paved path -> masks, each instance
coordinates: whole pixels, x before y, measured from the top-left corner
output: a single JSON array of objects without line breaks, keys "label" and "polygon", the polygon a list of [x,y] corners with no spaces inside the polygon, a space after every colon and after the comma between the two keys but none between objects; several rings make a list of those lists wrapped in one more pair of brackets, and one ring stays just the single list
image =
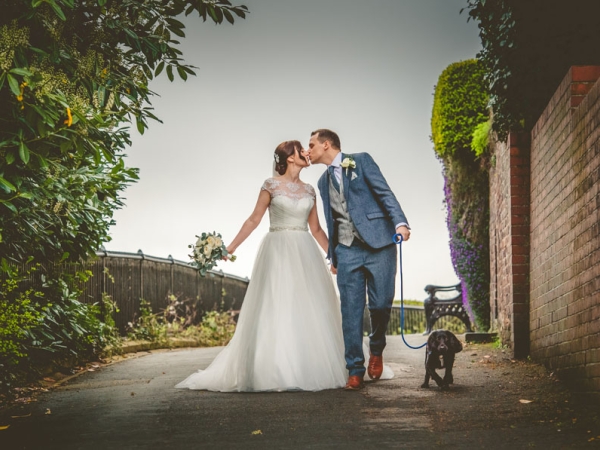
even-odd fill
[{"label": "paved path", "polygon": [[[558,420],[571,420],[577,412],[559,409],[567,397],[539,366],[512,361],[501,351],[482,346],[468,346],[457,357],[454,387],[445,393],[437,388],[422,389],[424,350],[408,350],[399,337],[391,337],[385,353],[386,362],[394,369],[395,379],[367,384],[367,388],[358,392],[331,390],[319,392],[257,393],[217,393],[174,389],[175,384],[197,369],[206,367],[221,348],[158,351],[105,367],[98,371],[84,374],[10,414],[31,416],[11,419],[5,411],[1,421],[10,423],[10,428],[0,432],[0,449],[189,449],[212,448],[235,449],[367,449],[489,448],[493,449],[538,448],[593,448],[600,440],[600,430],[587,423],[582,411],[579,424],[556,424]],[[408,341],[416,344],[424,341],[424,336],[407,336]],[[521,399],[530,399],[533,403],[520,403]]]}]

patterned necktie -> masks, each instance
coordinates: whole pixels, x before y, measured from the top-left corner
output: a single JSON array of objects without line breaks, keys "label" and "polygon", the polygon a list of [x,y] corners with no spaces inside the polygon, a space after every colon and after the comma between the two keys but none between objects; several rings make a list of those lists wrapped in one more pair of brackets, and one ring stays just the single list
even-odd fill
[{"label": "patterned necktie", "polygon": [[338,192],[340,192],[340,187],[339,183],[335,174],[335,167],[332,165],[331,164],[328,168],[329,175],[332,181],[333,185]]}]

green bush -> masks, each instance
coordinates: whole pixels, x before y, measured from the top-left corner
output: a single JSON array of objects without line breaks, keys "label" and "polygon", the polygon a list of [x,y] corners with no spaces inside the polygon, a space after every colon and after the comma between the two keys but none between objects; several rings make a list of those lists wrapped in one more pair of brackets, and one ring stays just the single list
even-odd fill
[{"label": "green bush", "polygon": [[181,301],[171,294],[168,299],[169,303],[163,311],[158,313],[153,313],[150,303],[142,299],[140,305],[140,314],[133,322],[129,323],[128,339],[157,342],[165,346],[170,346],[170,339],[185,338],[194,340],[197,345],[205,347],[226,345],[231,339],[234,333],[236,325],[232,317],[231,311],[209,311],[204,314],[201,321],[198,325],[192,324],[192,318],[184,315],[179,315],[177,306],[188,303],[188,311],[195,315],[194,306],[190,301]]},{"label": "green bush", "polygon": [[118,333],[113,323],[105,323],[100,304],[87,304],[79,301],[82,292],[75,286],[79,282],[84,282],[90,276],[90,272],[78,271],[73,275],[62,274],[51,278],[42,277],[44,297],[45,302],[39,303],[42,319],[40,325],[29,330],[28,334],[30,341],[29,346],[30,362],[32,366],[44,366],[53,364],[59,366],[67,367],[74,362],[78,363],[99,356],[107,346],[113,345],[118,338]]},{"label": "green bush", "polygon": [[154,342],[160,342],[165,343],[167,340],[167,333],[168,325],[161,314],[152,312],[152,308],[149,302],[141,298],[140,303],[140,313],[134,320],[128,324],[128,338],[135,340],[144,340]]},{"label": "green bush", "polygon": [[217,24],[234,22],[235,17],[245,18],[246,6],[234,6],[227,0],[189,0],[57,1],[12,0],[3,3],[0,24],[0,261],[3,292],[0,324],[3,328],[1,380],[32,376],[45,364],[63,364],[97,355],[107,343],[116,343],[114,323],[106,312],[110,307],[103,297],[101,305],[89,305],[79,302],[78,278],[88,276],[80,271],[74,277],[58,272],[45,273],[43,280],[18,281],[15,288],[6,269],[10,264],[21,265],[28,261],[50,268],[57,264],[84,260],[110,239],[108,231],[115,211],[123,206],[121,192],[138,179],[137,169],[126,167],[124,151],[131,145],[130,127],[133,123],[142,134],[150,121],[159,119],[152,113],[150,80],[164,72],[171,82],[176,75],[183,80],[194,74],[193,67],[184,62],[178,39],[185,36],[185,25],[176,18],[194,13]]},{"label": "green bush", "polygon": [[77,287],[91,276],[89,272],[76,268],[74,274],[44,274],[39,266],[35,266],[21,274],[19,269],[7,265],[0,274],[0,392],[5,395],[14,387],[36,379],[40,374],[48,370],[59,371],[69,370],[72,366],[101,356],[108,346],[117,347],[120,340],[114,321],[111,316],[113,304],[104,298],[102,304],[86,304],[79,301],[81,290]]},{"label": "green bush", "polygon": [[475,154],[476,157],[482,156],[488,150],[489,146],[489,136],[491,129],[491,120],[481,123],[475,127],[472,135],[471,148]]},{"label": "green bush", "polygon": [[488,119],[487,96],[483,83],[484,69],[475,59],[450,64],[442,73],[435,88],[434,99],[431,122],[432,132],[432,139],[436,153],[442,158],[452,158],[455,154],[463,149],[469,149],[473,138],[473,132],[478,125]]},{"label": "green bush", "polygon": [[23,287],[28,277],[36,268],[29,271],[25,275],[21,275],[17,268],[6,266],[0,275],[0,394],[7,394],[17,380],[19,375],[15,369],[19,366],[20,361],[28,356],[27,351],[27,331],[41,324],[41,313],[34,307],[36,298],[41,297],[41,293],[32,288]]},{"label": "green bush", "polygon": [[236,325],[229,311],[220,312],[218,311],[209,311],[204,316],[200,324],[196,327],[192,326],[187,328],[183,336],[195,338],[201,346],[220,346],[225,345],[232,339]]}]

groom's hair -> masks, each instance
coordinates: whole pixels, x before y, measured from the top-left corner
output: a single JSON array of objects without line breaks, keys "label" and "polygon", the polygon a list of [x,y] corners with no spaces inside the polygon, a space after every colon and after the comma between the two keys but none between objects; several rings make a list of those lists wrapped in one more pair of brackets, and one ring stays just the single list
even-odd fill
[{"label": "groom's hair", "polygon": [[336,133],[328,129],[319,129],[312,132],[310,136],[317,135],[318,140],[322,143],[328,140],[332,146],[336,149],[341,150],[340,138]]}]

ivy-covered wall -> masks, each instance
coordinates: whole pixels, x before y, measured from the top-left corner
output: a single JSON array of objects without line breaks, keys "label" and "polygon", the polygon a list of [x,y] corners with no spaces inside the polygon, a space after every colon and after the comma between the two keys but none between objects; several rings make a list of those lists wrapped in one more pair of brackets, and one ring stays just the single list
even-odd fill
[{"label": "ivy-covered wall", "polygon": [[447,221],[452,262],[456,273],[462,284],[465,304],[480,331],[488,331],[490,324],[489,288],[489,192],[487,134],[489,128],[486,91],[483,82],[484,73],[481,64],[474,59],[451,64],[441,74],[435,89],[431,123],[432,129],[432,139],[436,153],[442,163],[445,182],[445,201],[447,208]]}]

